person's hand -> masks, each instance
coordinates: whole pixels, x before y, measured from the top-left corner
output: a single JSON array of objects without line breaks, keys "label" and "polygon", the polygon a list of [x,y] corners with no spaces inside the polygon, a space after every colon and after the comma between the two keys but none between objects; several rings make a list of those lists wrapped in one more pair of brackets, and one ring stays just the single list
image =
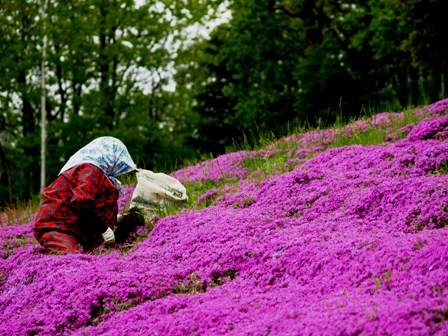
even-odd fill
[{"label": "person's hand", "polygon": [[113,231],[111,230],[113,229],[108,228],[103,234],[102,232],[102,236],[106,245],[113,244],[115,241],[115,236]]}]

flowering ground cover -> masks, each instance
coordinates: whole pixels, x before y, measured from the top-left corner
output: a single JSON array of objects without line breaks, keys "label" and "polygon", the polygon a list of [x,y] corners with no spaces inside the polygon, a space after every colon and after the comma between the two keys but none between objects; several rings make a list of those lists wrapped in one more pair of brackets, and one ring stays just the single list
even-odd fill
[{"label": "flowering ground cover", "polygon": [[[46,256],[32,238],[30,224],[3,224],[0,230],[0,335],[221,335],[373,335],[446,335],[448,331],[448,118],[448,99],[414,112],[428,118],[394,128],[404,115],[380,114],[368,120],[358,121],[339,131],[332,129],[293,135],[259,151],[231,153],[173,173],[187,186],[199,183],[210,187],[194,200],[191,207],[175,215],[157,218],[153,230],[127,251],[109,250],[94,254],[59,256]],[[340,145],[342,131],[347,137],[355,137],[373,128],[383,128],[384,143],[374,145],[358,144]],[[120,210],[134,190],[131,185],[120,200]],[[280,165],[272,169],[273,161]]]}]

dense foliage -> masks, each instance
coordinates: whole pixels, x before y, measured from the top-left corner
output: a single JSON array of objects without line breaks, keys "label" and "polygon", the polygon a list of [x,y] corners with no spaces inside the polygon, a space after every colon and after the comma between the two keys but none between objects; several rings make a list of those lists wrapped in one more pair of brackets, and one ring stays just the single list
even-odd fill
[{"label": "dense foliage", "polygon": [[40,85],[43,39],[46,34],[48,41],[46,68],[47,95],[46,110],[48,123],[47,156],[47,182],[53,180],[68,157],[94,138],[103,135],[111,135],[120,138],[128,147],[134,159],[142,168],[156,164],[165,169],[179,158],[191,156],[192,149],[183,146],[184,137],[192,132],[191,126],[187,124],[188,114],[177,114],[175,99],[167,99],[173,94],[166,91],[175,53],[188,38],[187,26],[213,18],[213,9],[220,1],[154,1],[114,0],[48,1],[45,21],[40,13],[44,1],[10,0],[0,2],[0,179],[0,206],[6,201],[27,198],[38,193],[40,184],[40,131],[41,89]]},{"label": "dense foliage", "polygon": [[282,134],[298,125],[309,124],[314,126],[368,113],[372,110],[400,107],[435,101],[446,96],[448,47],[442,42],[444,31],[443,1],[359,1],[355,2],[298,0],[279,1],[265,0],[236,0],[231,2],[232,18],[230,22],[215,29],[209,39],[192,51],[198,61],[191,64],[183,79],[191,87],[198,103],[192,107],[201,115],[198,127],[198,141],[194,143],[204,150],[219,153],[234,141],[241,142],[244,134],[252,138],[260,133],[272,132]]},{"label": "dense foliage", "polygon": [[[442,0],[407,0],[391,1],[365,0],[354,3],[344,1],[312,0],[200,0],[196,1],[114,0],[49,1],[45,18],[40,14],[44,0],[2,0],[0,11],[0,205],[36,195],[40,186],[40,124],[41,92],[40,83],[44,35],[49,39],[45,58],[48,132],[47,147],[47,183],[53,180],[66,159],[79,148],[100,135],[113,135],[124,141],[139,166],[168,171],[183,164],[184,160],[197,158],[197,151],[222,155],[232,143],[242,144],[245,136],[252,141],[260,134],[273,133],[276,137],[299,125],[320,125],[379,109],[388,110],[435,101],[446,96],[448,47],[445,42],[444,5]],[[225,9],[231,14],[226,22],[211,29],[209,39],[194,33],[200,24],[208,24]]]},{"label": "dense foliage", "polygon": [[[448,333],[448,261],[446,252],[448,247],[448,182],[448,99],[424,108],[397,114],[383,113],[351,123],[344,128],[293,134],[256,151],[230,153],[172,173],[187,185],[191,197],[196,182],[212,186],[196,197],[197,204],[176,215],[157,218],[142,230],[142,239],[129,250],[101,250],[88,255],[46,256],[32,238],[31,224],[3,223],[0,232],[0,333],[19,335],[119,335],[170,334],[227,335],[300,334],[370,335],[374,334],[441,335]],[[343,139],[362,139],[362,135],[375,130],[384,130],[383,144],[338,146]],[[134,190],[129,185],[118,203],[121,211]],[[281,156],[282,164],[269,173],[266,167]],[[401,124],[410,114],[416,117],[413,123]]]}]

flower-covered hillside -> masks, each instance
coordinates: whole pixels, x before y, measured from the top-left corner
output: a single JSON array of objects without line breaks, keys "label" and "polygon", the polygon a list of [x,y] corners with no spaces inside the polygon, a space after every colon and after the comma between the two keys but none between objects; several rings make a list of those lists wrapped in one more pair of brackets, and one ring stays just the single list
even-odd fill
[{"label": "flower-covered hillside", "polygon": [[[174,173],[185,184],[220,180],[198,199],[211,198],[208,207],[187,209],[176,215],[160,218],[149,236],[124,254],[118,251],[100,254],[57,256],[44,255],[32,239],[30,225],[2,226],[0,233],[2,251],[0,269],[0,334],[13,335],[192,335],[316,335],[401,334],[405,335],[448,334],[448,115],[448,100],[427,107],[430,118],[386,133],[386,142],[379,145],[351,145],[332,148],[342,135],[332,130],[297,135],[278,141],[296,144],[294,150],[280,151],[277,145],[258,152],[233,153]],[[283,172],[276,175],[249,167],[246,159],[261,160],[277,159],[283,154]],[[345,135],[354,136],[363,130],[365,124],[357,122],[344,129]],[[368,121],[374,125],[382,118],[375,117]]]}]

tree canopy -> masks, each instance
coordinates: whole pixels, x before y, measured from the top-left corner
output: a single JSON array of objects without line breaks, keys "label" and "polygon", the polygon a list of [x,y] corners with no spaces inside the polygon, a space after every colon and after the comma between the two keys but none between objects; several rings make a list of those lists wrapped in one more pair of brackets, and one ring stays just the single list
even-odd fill
[{"label": "tree canopy", "polygon": [[[433,101],[446,96],[448,46],[443,42],[444,34],[443,2],[439,0],[365,0],[356,2],[321,0],[178,0],[89,0],[48,2],[45,26],[40,13],[40,0],[0,0],[0,205],[35,195],[39,189],[40,155],[40,84],[43,36],[47,34],[48,42],[46,65],[48,138],[47,151],[47,183],[52,181],[65,161],[78,149],[97,136],[112,135],[122,139],[140,167],[164,170],[171,170],[187,159],[194,159],[199,152],[222,153],[234,142],[242,142],[244,137],[266,132],[281,135],[299,125],[319,126],[321,122],[331,123],[338,118],[356,117],[371,107],[380,108],[392,104],[401,107]],[[212,29],[208,38],[194,35],[191,28],[209,24],[224,7],[231,15],[230,19]]]}]

